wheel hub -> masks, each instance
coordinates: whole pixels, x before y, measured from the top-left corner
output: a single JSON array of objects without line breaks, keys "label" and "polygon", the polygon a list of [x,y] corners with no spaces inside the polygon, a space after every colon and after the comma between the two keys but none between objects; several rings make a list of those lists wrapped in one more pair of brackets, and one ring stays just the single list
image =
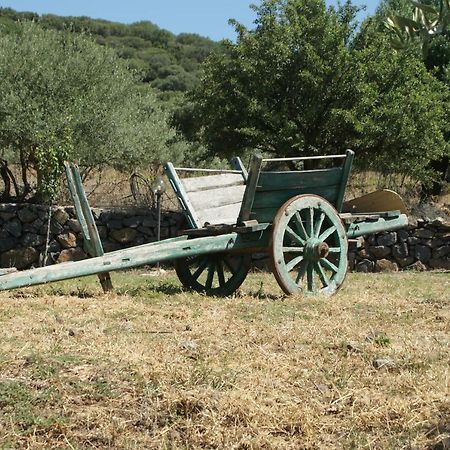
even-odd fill
[{"label": "wheel hub", "polygon": [[325,257],[329,254],[329,247],[327,243],[323,242],[316,238],[311,238],[307,240],[305,247],[305,255],[307,259],[315,261]]}]

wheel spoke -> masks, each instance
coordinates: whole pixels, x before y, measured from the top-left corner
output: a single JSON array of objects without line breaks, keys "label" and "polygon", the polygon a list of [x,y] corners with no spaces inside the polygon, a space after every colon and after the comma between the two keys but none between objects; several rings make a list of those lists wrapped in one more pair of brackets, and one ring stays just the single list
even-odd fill
[{"label": "wheel spoke", "polygon": [[323,232],[323,233],[317,238],[323,242],[324,241],[337,230],[336,226],[332,226]]},{"label": "wheel spoke", "polygon": [[304,247],[283,247],[283,253],[302,253],[302,255],[304,251]]},{"label": "wheel spoke", "polygon": [[313,207],[309,207],[309,220],[308,224],[309,228],[309,236],[311,237],[313,236],[314,218],[314,209]]},{"label": "wheel spoke", "polygon": [[320,216],[315,225],[314,234],[315,237],[318,237],[324,220],[325,218],[325,213],[323,212],[321,212]]},{"label": "wheel spoke", "polygon": [[297,284],[303,279],[307,269],[309,265],[309,261],[305,260],[298,272],[298,274],[296,280],[296,284]]},{"label": "wheel spoke", "polygon": [[310,264],[309,263],[307,270],[307,283],[308,291],[313,292],[314,290],[314,285],[313,270],[313,266]]},{"label": "wheel spoke", "polygon": [[222,286],[226,283],[224,273],[223,264],[221,260],[218,260],[217,265],[217,270],[219,286]]},{"label": "wheel spoke", "polygon": [[323,265],[328,269],[334,272],[334,273],[338,273],[339,270],[338,267],[325,258],[321,258],[320,260]]},{"label": "wheel spoke", "polygon": [[342,251],[340,247],[331,247],[327,250],[331,253],[341,253],[341,251]]},{"label": "wheel spoke", "polygon": [[206,289],[211,289],[212,287],[213,280],[215,271],[215,262],[213,262],[208,265],[208,272],[207,279],[205,285]]},{"label": "wheel spoke", "polygon": [[305,229],[301,216],[299,212],[296,212],[295,214],[295,218],[294,222],[298,232],[302,237],[305,240],[309,238],[309,237]]},{"label": "wheel spoke", "polygon": [[286,270],[289,272],[299,263],[303,260],[303,255],[298,257],[297,257],[293,259],[286,264]]},{"label": "wheel spoke", "polygon": [[323,268],[319,260],[315,264],[315,269],[318,274],[321,281],[324,286],[325,287],[329,286],[330,282],[330,281]]},{"label": "wheel spoke", "polygon": [[286,233],[293,239],[303,246],[305,243],[305,241],[296,233],[292,230],[292,228],[287,225],[286,228]]},{"label": "wheel spoke", "polygon": [[204,258],[200,263],[198,267],[194,273],[192,274],[192,278],[196,281],[203,272],[208,265],[208,259],[206,258]]}]

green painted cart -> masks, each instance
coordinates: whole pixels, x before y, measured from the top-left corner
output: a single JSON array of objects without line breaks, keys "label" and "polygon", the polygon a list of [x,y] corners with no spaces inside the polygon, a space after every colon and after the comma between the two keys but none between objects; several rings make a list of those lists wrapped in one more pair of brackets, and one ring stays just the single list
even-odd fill
[{"label": "green painted cart", "polygon": [[[256,155],[252,157],[248,172],[237,157],[232,162],[233,170],[215,170],[176,168],[169,162],[165,167],[166,173],[189,223],[189,229],[183,231],[179,237],[104,254],[76,167],[67,165],[67,174],[78,217],[82,226],[84,238],[92,258],[83,261],[67,263],[0,276],[0,290],[26,286],[82,276],[98,274],[105,291],[111,288],[110,271],[125,269],[174,259],[176,272],[184,287],[212,295],[232,295],[245,279],[251,265],[251,253],[268,252],[272,262],[273,272],[281,288],[288,294],[302,293],[331,295],[342,285],[347,271],[348,240],[367,234],[401,228],[407,224],[407,216],[397,211],[366,213],[342,212],[343,200],[354,154],[349,150],[343,155],[333,155],[321,157],[264,159]],[[311,170],[295,168],[314,158],[321,164],[332,163],[330,167]]]}]

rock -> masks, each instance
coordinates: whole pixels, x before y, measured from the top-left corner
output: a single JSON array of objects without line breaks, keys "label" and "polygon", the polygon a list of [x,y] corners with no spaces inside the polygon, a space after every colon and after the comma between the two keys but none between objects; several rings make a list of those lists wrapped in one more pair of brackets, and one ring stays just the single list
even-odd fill
[{"label": "rock", "polygon": [[372,255],[376,258],[383,258],[387,256],[391,253],[391,249],[389,247],[378,245],[380,246],[369,247],[369,250]]},{"label": "rock", "polygon": [[21,243],[24,247],[37,247],[45,243],[46,241],[46,237],[38,234],[32,233],[27,233],[22,236]]},{"label": "rock", "polygon": [[356,264],[356,271],[359,272],[367,273],[375,271],[374,270],[374,262],[367,259],[363,259],[363,260]]},{"label": "rock", "polygon": [[445,245],[445,241],[442,239],[438,239],[436,238],[431,241],[431,248],[434,249],[442,246]]},{"label": "rock", "polygon": [[418,271],[420,272],[428,270],[427,269],[427,267],[420,261],[416,261],[416,262],[406,267],[407,270]]},{"label": "rock", "polygon": [[141,225],[144,218],[141,216],[135,216],[131,217],[124,219],[123,223],[126,227],[135,228],[139,227]]},{"label": "rock", "polygon": [[130,243],[135,239],[137,235],[137,231],[135,229],[129,228],[124,228],[120,229],[111,231],[110,236],[113,239],[117,242],[121,243],[122,244],[126,244]]},{"label": "rock", "polygon": [[378,236],[377,241],[378,246],[389,246],[395,244],[397,241],[397,233],[395,232],[388,232],[388,233]]},{"label": "rock", "polygon": [[155,228],[157,222],[153,217],[147,216],[142,221],[142,226],[144,227],[151,228]]},{"label": "rock", "polygon": [[147,239],[144,236],[140,235],[142,236],[137,236],[135,240],[133,241],[133,245],[136,246],[141,245],[147,243]]},{"label": "rock", "polygon": [[397,237],[399,242],[404,242],[408,239],[409,235],[408,231],[404,230],[398,230],[397,233]]},{"label": "rock", "polygon": [[61,245],[54,239],[52,239],[49,243],[48,247],[48,251],[53,253],[62,251],[61,250]]},{"label": "rock", "polygon": [[69,219],[68,220],[66,225],[70,228],[69,229],[75,233],[79,233],[81,230],[81,226],[78,220],[76,219],[71,219],[73,218]]},{"label": "rock", "polygon": [[3,229],[5,230],[11,235],[17,238],[21,237],[22,231],[22,225],[20,221],[16,218],[13,218],[13,219],[7,222],[3,225]]},{"label": "rock", "polygon": [[408,244],[411,245],[416,245],[420,243],[422,241],[417,237],[416,237],[412,236],[414,237],[409,237],[407,240]]},{"label": "rock", "polygon": [[181,348],[185,350],[194,351],[195,351],[198,349],[198,345],[196,342],[192,341],[183,341],[180,345]]},{"label": "rock", "polygon": [[121,220],[116,220],[110,220],[107,222],[101,222],[106,223],[107,228],[111,230],[119,230],[123,228],[123,224]]},{"label": "rock", "polygon": [[349,252],[348,255],[348,269],[350,272],[354,271],[355,267],[356,256],[354,252]]},{"label": "rock", "polygon": [[62,250],[56,262],[61,263],[69,261],[77,261],[85,259],[87,256],[85,252],[80,248],[78,247],[74,247],[76,248],[70,248]]},{"label": "rock", "polygon": [[394,272],[398,271],[398,267],[396,263],[392,261],[390,261],[386,259],[380,259],[375,262],[375,270],[378,272]]},{"label": "rock", "polygon": [[10,220],[16,216],[16,213],[14,212],[2,212],[4,211],[0,212],[0,219],[6,222]]},{"label": "rock", "polygon": [[325,384],[315,384],[315,388],[322,394],[325,395],[330,393],[330,388]]},{"label": "rock", "polygon": [[444,225],[446,225],[446,221],[441,217],[437,217],[431,222],[431,226],[432,225],[436,227],[440,227]]},{"label": "rock", "polygon": [[405,258],[409,256],[408,246],[405,241],[401,243],[393,246],[392,249],[392,254],[396,260]]},{"label": "rock", "polygon": [[430,259],[432,254],[431,250],[428,246],[422,245],[416,245],[415,250],[415,257],[420,261],[424,263],[427,263]]},{"label": "rock", "polygon": [[149,236],[153,237],[155,234],[153,229],[146,227],[141,226],[140,228],[139,226],[137,230],[141,233],[147,236]]},{"label": "rock", "polygon": [[1,267],[15,267],[19,270],[29,268],[33,263],[37,261],[39,257],[39,253],[35,249],[31,247],[19,249],[13,249],[6,252],[1,255],[0,262]]},{"label": "rock", "polygon": [[425,239],[432,239],[434,236],[434,231],[430,229],[426,228],[421,228],[423,229],[418,229],[414,232],[414,236],[418,238]]},{"label": "rock", "polygon": [[61,234],[57,236],[57,240],[62,247],[62,248],[66,249],[76,247],[77,239],[76,235],[72,232],[68,232],[68,233]]},{"label": "rock", "polygon": [[22,223],[29,223],[34,221],[34,220],[38,218],[38,214],[29,207],[25,207],[20,209],[17,213],[18,218],[19,218]]},{"label": "rock", "polygon": [[383,368],[387,369],[391,369],[395,368],[395,364],[393,360],[390,358],[377,358],[373,360],[372,364],[375,369],[383,369]]},{"label": "rock", "polygon": [[103,248],[105,253],[107,253],[115,251],[121,249],[121,245],[120,244],[116,242],[112,242],[108,240],[106,241],[102,241]]},{"label": "rock", "polygon": [[436,269],[450,270],[450,259],[448,258],[436,259],[438,258],[432,258],[431,260],[430,258],[429,264],[431,268]]},{"label": "rock", "polygon": [[433,251],[432,256],[436,259],[442,258],[448,255],[450,255],[450,245],[445,245],[440,247],[439,247]]},{"label": "rock", "polygon": [[410,256],[405,258],[400,258],[396,260],[399,265],[403,268],[410,265],[414,262],[414,258]]},{"label": "rock", "polygon": [[17,243],[17,238],[16,238],[12,236],[5,230],[0,230],[0,253],[10,250],[16,247]]},{"label": "rock", "polygon": [[30,223],[27,223],[23,225],[23,232],[35,233],[35,234],[39,233],[39,231],[44,224],[44,222],[40,219],[36,219],[36,220]]},{"label": "rock", "polygon": [[54,218],[60,225],[64,225],[67,222],[70,217],[68,213],[63,209],[61,208],[57,208],[56,210],[52,211],[52,218]]},{"label": "rock", "polygon": [[103,225],[99,225],[101,226],[97,226],[97,228],[99,235],[100,239],[106,239],[108,234],[107,227]]}]

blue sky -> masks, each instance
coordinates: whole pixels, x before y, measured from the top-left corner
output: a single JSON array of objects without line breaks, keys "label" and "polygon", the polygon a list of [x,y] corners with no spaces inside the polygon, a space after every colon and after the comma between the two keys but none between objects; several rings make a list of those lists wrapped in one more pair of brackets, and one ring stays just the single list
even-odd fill
[{"label": "blue sky", "polygon": [[[250,27],[254,18],[254,13],[249,7],[249,3],[259,3],[256,0],[120,0],[0,0],[0,7],[10,7],[19,11],[32,11],[41,14],[48,13],[67,16],[86,16],[120,22],[129,23],[144,20],[149,20],[157,25],[174,33],[187,32],[196,33],[217,40],[224,38],[234,39],[235,34],[232,28],[228,24],[228,19],[233,18]],[[354,0],[355,4],[368,6],[366,13],[373,13],[378,4],[378,0]],[[336,3],[332,0],[326,0],[329,4]]]}]

